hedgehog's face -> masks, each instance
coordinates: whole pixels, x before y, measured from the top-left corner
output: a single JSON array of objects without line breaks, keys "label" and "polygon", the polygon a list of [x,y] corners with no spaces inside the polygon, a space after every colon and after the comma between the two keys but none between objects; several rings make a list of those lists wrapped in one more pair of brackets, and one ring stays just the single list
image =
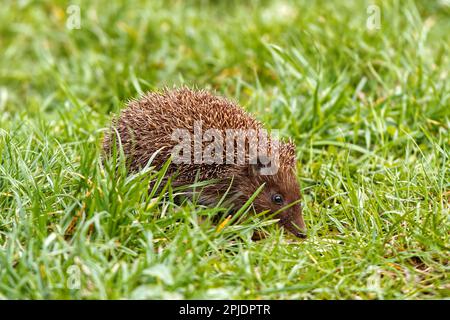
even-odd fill
[{"label": "hedgehog's face", "polygon": [[259,212],[269,210],[269,214],[277,213],[275,218],[279,219],[279,224],[297,237],[305,238],[306,227],[303,218],[300,201],[301,197],[299,185],[296,178],[296,172],[294,167],[284,168],[280,170],[274,175],[261,175],[258,167],[255,164],[251,169],[249,179],[255,179],[259,185],[265,184],[264,188],[254,201],[255,209]]}]

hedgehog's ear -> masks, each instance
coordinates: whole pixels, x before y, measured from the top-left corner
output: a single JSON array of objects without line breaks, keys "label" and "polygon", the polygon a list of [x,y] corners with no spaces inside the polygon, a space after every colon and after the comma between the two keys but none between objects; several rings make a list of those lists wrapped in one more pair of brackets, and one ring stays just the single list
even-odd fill
[{"label": "hedgehog's ear", "polygon": [[261,169],[263,169],[270,166],[271,162],[271,161],[270,157],[266,156],[258,156],[256,160],[256,163],[250,163],[249,166],[249,175],[252,176],[257,176],[261,175]]}]

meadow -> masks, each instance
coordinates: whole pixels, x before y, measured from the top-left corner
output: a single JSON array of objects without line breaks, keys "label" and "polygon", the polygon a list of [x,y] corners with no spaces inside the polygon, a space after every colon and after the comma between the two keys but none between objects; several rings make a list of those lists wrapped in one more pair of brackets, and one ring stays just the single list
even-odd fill
[{"label": "meadow", "polygon": [[[324,1],[103,1],[5,1],[0,12],[0,299],[441,299],[450,297],[449,261],[450,243],[450,84],[450,1]],[[101,163],[101,140],[112,118],[132,99],[147,91],[183,85],[208,89],[237,101],[270,129],[278,129],[283,137],[291,137],[297,146],[298,171],[309,238],[296,240],[276,226],[276,221],[259,216],[219,228],[208,219],[215,215],[227,216],[226,208],[207,208],[192,201],[177,205],[172,198],[178,191],[168,184],[159,192],[146,192],[150,181],[161,181],[165,169],[128,175],[122,157]],[[268,237],[260,241],[251,241],[253,230],[266,230]],[[244,206],[240,214],[251,214]]]}]

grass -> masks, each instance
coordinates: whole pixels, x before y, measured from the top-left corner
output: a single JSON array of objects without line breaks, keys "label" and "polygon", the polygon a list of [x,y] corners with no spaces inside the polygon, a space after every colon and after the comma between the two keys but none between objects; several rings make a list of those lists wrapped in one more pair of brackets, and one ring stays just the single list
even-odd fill
[{"label": "grass", "polygon": [[[140,2],[80,1],[81,29],[66,29],[66,1],[7,1],[0,12],[0,298],[55,299],[181,298],[286,299],[436,299],[449,297],[450,124],[449,57],[450,8],[448,1],[251,1],[245,4],[237,1]],[[206,208],[194,203],[173,204],[173,196],[177,191],[167,184],[163,194],[147,194],[148,181],[161,178],[164,172],[147,171],[127,178],[120,158],[120,171],[111,170],[113,163],[102,166],[99,159],[101,137],[111,118],[132,98],[145,91],[182,84],[211,89],[237,100],[270,128],[279,129],[283,136],[291,136],[297,145],[299,177],[304,197],[304,211],[310,237],[299,242],[275,227],[272,220],[256,219],[218,229],[207,218],[228,213],[222,208]],[[381,12],[381,29],[370,30],[366,27],[367,7],[376,2]],[[263,227],[270,231],[267,240],[251,241],[252,230]],[[200,216],[207,217],[205,223],[198,223]]]}]

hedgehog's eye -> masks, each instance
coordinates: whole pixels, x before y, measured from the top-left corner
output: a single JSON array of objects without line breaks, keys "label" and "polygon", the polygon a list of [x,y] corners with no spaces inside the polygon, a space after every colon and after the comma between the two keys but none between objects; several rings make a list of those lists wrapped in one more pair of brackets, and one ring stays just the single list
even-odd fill
[{"label": "hedgehog's eye", "polygon": [[279,205],[283,203],[283,197],[279,194],[274,194],[272,197],[272,201],[277,204]]}]

